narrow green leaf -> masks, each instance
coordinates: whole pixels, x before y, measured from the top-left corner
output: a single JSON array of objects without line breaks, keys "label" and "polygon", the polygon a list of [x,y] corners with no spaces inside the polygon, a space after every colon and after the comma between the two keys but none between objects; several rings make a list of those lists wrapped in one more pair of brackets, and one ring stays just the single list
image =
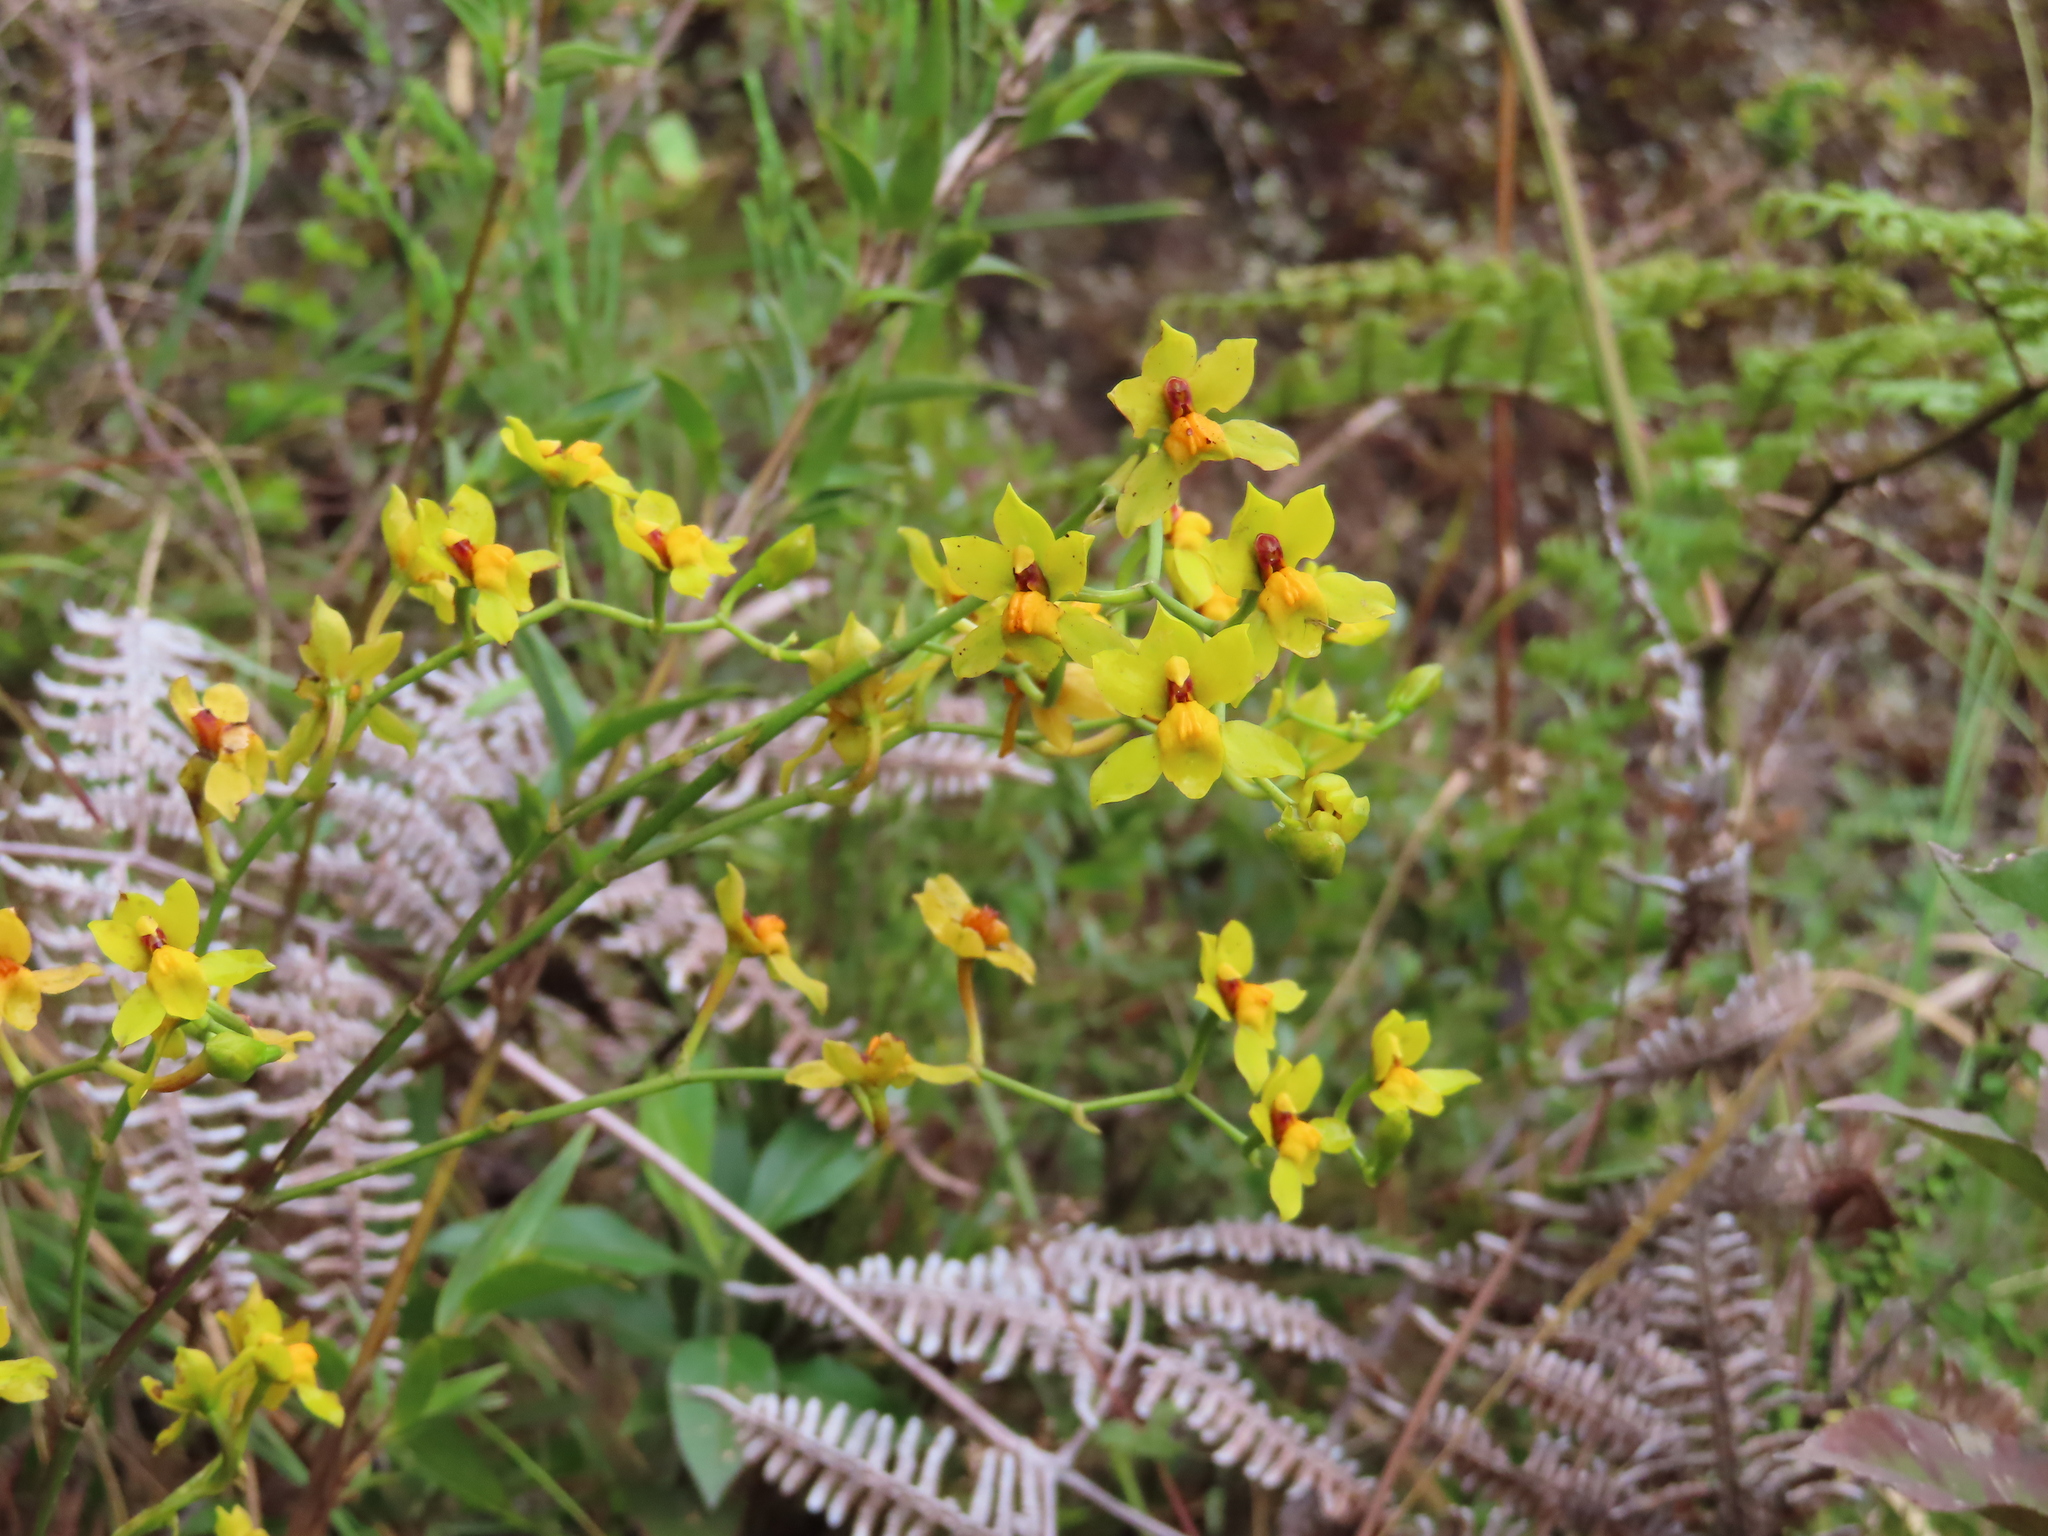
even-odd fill
[{"label": "narrow green leaf", "polygon": [[2012,961],[2039,974],[2048,975],[2048,849],[2037,849],[2003,858],[1976,870],[1964,866],[1958,855],[1938,845],[1930,845],[1939,873],[1973,923]]},{"label": "narrow green leaf", "polygon": [[930,117],[914,124],[906,134],[889,177],[883,214],[884,227],[908,231],[923,226],[933,214],[932,200],[941,167],[944,149],[944,133],[942,120]]},{"label": "narrow green leaf", "polygon": [[723,434],[715,418],[697,391],[681,378],[662,369],[656,376],[672,419],[689,444],[697,467],[700,489],[708,493],[719,485]]},{"label": "narrow green leaf", "polygon": [[643,67],[649,62],[646,58],[606,43],[588,39],[572,39],[549,45],[541,54],[540,75],[542,86],[556,85],[602,68],[626,66]]},{"label": "narrow green leaf", "polygon": [[865,156],[853,145],[823,123],[816,126],[820,145],[831,173],[853,211],[867,221],[879,218],[882,208],[882,191],[876,174]]},{"label": "narrow green leaf", "polygon": [[559,651],[537,627],[521,628],[512,647],[514,659],[533,687],[560,760],[572,759],[580,734],[592,715],[592,706]]},{"label": "narrow green leaf", "polygon": [[1825,1113],[1878,1114],[1912,1126],[1956,1148],[2033,1203],[2048,1210],[2048,1167],[2034,1151],[2013,1139],[1995,1122],[1981,1114],[1945,1108],[1912,1108],[1882,1094],[1867,1093],[1832,1099],[1819,1105]]},{"label": "narrow green leaf", "polygon": [[435,1330],[442,1333],[462,1333],[476,1321],[468,1306],[469,1293],[491,1271],[535,1253],[547,1221],[561,1203],[594,1134],[594,1128],[585,1125],[527,1188],[494,1220],[484,1236],[467,1249],[456,1262],[435,1309]]},{"label": "narrow green leaf", "polygon": [[857,1181],[867,1166],[868,1156],[857,1149],[853,1134],[832,1132],[812,1118],[805,1116],[785,1121],[760,1154],[744,1203],[748,1211],[769,1228],[776,1231],[829,1207]]}]

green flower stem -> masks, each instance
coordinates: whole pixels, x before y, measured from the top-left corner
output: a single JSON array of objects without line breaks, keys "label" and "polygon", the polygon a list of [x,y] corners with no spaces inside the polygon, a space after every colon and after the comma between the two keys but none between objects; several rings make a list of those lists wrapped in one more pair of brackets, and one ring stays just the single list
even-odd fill
[{"label": "green flower stem", "polygon": [[634,614],[626,609],[589,599],[571,598],[557,600],[559,611],[578,612],[609,619],[638,630],[669,635],[698,635],[723,627],[717,618],[659,623],[658,628],[647,616]]},{"label": "green flower stem", "polygon": [[742,955],[729,946],[722,958],[701,1002],[689,1032],[680,1050],[677,1065],[679,1071],[687,1071],[707,1032],[713,1016],[724,998],[737,972]]},{"label": "green flower stem", "polygon": [[227,868],[220,854],[211,823],[201,820],[198,827],[202,855],[209,877],[217,883],[226,882]]},{"label": "green flower stem", "polygon": [[1041,1220],[1041,1209],[1017,1144],[1013,1129],[1000,1099],[990,1081],[978,1080],[974,1089],[977,1102],[996,1142],[998,1154],[1021,1215],[1026,1222],[1035,1225]]},{"label": "green flower stem", "polygon": [[1282,710],[1280,718],[1286,721],[1297,723],[1321,733],[1346,741],[1368,743],[1375,739],[1382,731],[1381,723],[1368,721],[1356,726],[1341,726],[1313,719],[1288,708]]},{"label": "green flower stem", "polygon": [[203,954],[215,938],[235,888],[265,847],[279,833],[300,802],[286,796],[274,807],[271,815],[242,848],[233,864],[216,878],[215,888],[196,940],[195,952]]},{"label": "green flower stem", "polygon": [[550,484],[547,514],[547,534],[549,547],[557,557],[557,564],[554,569],[556,595],[563,600],[573,597],[569,567],[568,552],[567,509],[572,490],[565,486]]},{"label": "green flower stem", "polygon": [[101,1053],[29,1076],[17,1086],[4,1125],[0,1130],[0,1166],[11,1159],[20,1124],[32,1094],[45,1085],[101,1068],[106,1058],[104,1049]]},{"label": "green flower stem", "polygon": [[1162,575],[1165,544],[1165,517],[1160,517],[1150,522],[1146,531],[1145,582],[1148,587],[1157,585]]},{"label": "green flower stem", "polygon": [[[66,1364],[70,1390],[76,1394],[83,1370],[83,1326],[90,1239],[96,1227],[98,1199],[114,1143],[134,1107],[133,1091],[121,1093],[109,1114],[100,1134],[92,1137],[90,1163],[79,1197],[76,1229],[74,1234],[67,1308]],[[167,1030],[152,1035],[140,1070],[146,1076],[153,1076]]]},{"label": "green flower stem", "polygon": [[1148,583],[1147,593],[1158,605],[1207,636],[1218,632],[1224,626],[1208,618],[1174,598],[1164,586],[1155,580]]},{"label": "green flower stem", "polygon": [[112,1536],[143,1536],[147,1532],[166,1527],[176,1528],[180,1511],[201,1499],[227,1492],[233,1485],[246,1453],[246,1425],[241,1438],[243,1443],[234,1447],[224,1446],[212,1461],[161,1500],[135,1515],[116,1529]]},{"label": "green flower stem", "polygon": [[1132,1092],[1100,1099],[1081,1102],[1075,1106],[1077,1113],[1084,1116],[1112,1110],[1173,1101],[1180,1097],[1184,1090],[1177,1085]]},{"label": "green flower stem", "polygon": [[1347,1088],[1333,1113],[1333,1117],[1348,1124],[1348,1116],[1355,1102],[1364,1094],[1377,1084],[1373,1072],[1368,1070],[1357,1077]]},{"label": "green flower stem", "polygon": [[967,1061],[977,1069],[985,1067],[985,1047],[974,984],[975,959],[958,958],[956,965],[957,988],[965,1020],[967,1033]]},{"label": "green flower stem", "polygon": [[805,660],[804,652],[780,647],[759,638],[721,613],[712,623],[731,634],[762,655],[779,662],[801,665]]},{"label": "green flower stem", "polygon": [[[444,976],[468,940],[461,936],[435,967],[444,979],[430,980],[415,998],[400,1008],[377,1042],[277,1150],[248,1197],[235,1206],[161,1287],[100,1361],[84,1396],[91,1397],[109,1388],[122,1365],[161,1319],[259,1213],[254,1201],[265,1198],[327,1124],[395,1054],[434,1010],[542,939],[598,889],[632,867],[631,860],[738,770],[736,762],[720,761],[677,791],[646,819],[618,853],[600,862],[521,932],[451,979]],[[968,597],[772,712],[746,725],[742,739],[748,752],[788,729],[832,697],[894,663],[980,606],[980,599]],[[67,1450],[46,1481],[39,1521],[46,1526],[70,1455]],[[737,819],[728,818],[698,831],[706,837]],[[64,1444],[75,1450],[75,1434],[68,1429]]]},{"label": "green flower stem", "polygon": [[1248,781],[1253,786],[1284,813],[1295,809],[1293,799],[1269,778],[1255,777]]},{"label": "green flower stem", "polygon": [[666,623],[668,587],[667,574],[658,568],[649,567],[650,595],[648,628],[650,633],[660,636]]},{"label": "green flower stem", "polygon": [[[980,1068],[981,1076],[988,1082],[1018,1097],[1071,1116],[1078,1114],[1084,1107],[1077,1101],[1054,1094],[984,1066]],[[962,962],[969,965],[973,962]]]},{"label": "green flower stem", "polygon": [[1084,587],[1076,595],[1079,600],[1097,603],[1106,606],[1128,606],[1149,600],[1152,595],[1148,586],[1141,584],[1133,587],[1113,589],[1096,589]]},{"label": "green flower stem", "polygon": [[1228,1137],[1242,1150],[1251,1142],[1249,1134],[1238,1129],[1196,1094],[1191,1091],[1180,1096],[1185,1102],[1192,1106]]},{"label": "green flower stem", "polygon": [[664,1072],[581,1099],[525,1112],[507,1111],[468,1129],[402,1153],[356,1167],[318,1181],[295,1185],[265,1198],[260,1207],[267,1211],[304,1198],[324,1194],[358,1181],[398,1171],[472,1145],[530,1127],[637,1100],[693,1083],[746,1082],[780,1082],[786,1079],[785,1069],[772,1067],[733,1067]]}]

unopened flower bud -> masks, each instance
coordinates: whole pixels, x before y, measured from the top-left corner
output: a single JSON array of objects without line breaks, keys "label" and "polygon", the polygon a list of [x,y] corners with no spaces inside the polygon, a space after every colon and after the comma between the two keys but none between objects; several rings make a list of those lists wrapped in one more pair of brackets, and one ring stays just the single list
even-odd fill
[{"label": "unopened flower bud", "polygon": [[816,533],[813,525],[806,524],[785,535],[768,548],[760,557],[755,566],[758,585],[767,590],[774,590],[784,586],[810,571],[816,563],[817,555]]},{"label": "unopened flower bud", "polygon": [[213,1074],[238,1083],[249,1081],[258,1069],[281,1058],[284,1053],[280,1047],[221,1028],[207,1039],[204,1053],[208,1068]]},{"label": "unopened flower bud", "polygon": [[1314,775],[1295,792],[1303,824],[1310,829],[1332,833],[1348,844],[1369,823],[1370,801],[1355,792],[1347,781],[1338,774],[1328,772]]},{"label": "unopened flower bud", "polygon": [[1442,684],[1443,670],[1442,665],[1431,663],[1412,668],[1396,687],[1389,701],[1389,711],[1398,714],[1408,714],[1418,709],[1436,694]]},{"label": "unopened flower bud", "polygon": [[1266,838],[1282,849],[1298,873],[1311,880],[1321,881],[1335,878],[1343,869],[1346,844],[1335,832],[1306,826],[1291,815],[1267,828]]}]

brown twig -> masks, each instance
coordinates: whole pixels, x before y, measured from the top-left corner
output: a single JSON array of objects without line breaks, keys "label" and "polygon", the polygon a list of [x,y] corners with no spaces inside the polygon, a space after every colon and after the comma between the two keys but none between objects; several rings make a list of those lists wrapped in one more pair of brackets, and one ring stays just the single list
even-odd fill
[{"label": "brown twig", "polygon": [[[1496,586],[1503,600],[1519,583],[1521,574],[1514,401],[1506,392],[1495,392],[1490,405],[1492,494],[1494,516]],[[1516,158],[1520,115],[1516,75],[1510,51],[1504,45],[1501,51],[1501,79],[1497,128],[1495,204],[1497,253],[1504,261],[1513,256]],[[1497,788],[1507,806],[1513,779],[1510,751],[1513,723],[1517,640],[1513,609],[1504,609],[1495,628],[1496,647],[1494,772]]]},{"label": "brown twig", "polygon": [[48,760],[49,768],[88,812],[96,826],[104,830],[107,824],[82,784],[63,765],[61,759],[47,735],[26,708],[4,689],[0,687],[0,707],[33,742]]},{"label": "brown twig", "polygon": [[1761,609],[1778,575],[1798,546],[1848,495],[1949,451],[2048,393],[2048,380],[2036,380],[1989,404],[1962,423],[1939,434],[1913,450],[1865,470],[1846,475],[1830,469],[1828,484],[1815,496],[1794,528],[1784,539],[1737,609],[1730,640],[1721,641],[1708,652],[1708,660],[1723,658],[1733,639],[1748,635],[1759,618]]},{"label": "brown twig", "polygon": [[[1356,1530],[1356,1536],[1374,1536],[1391,1492],[1453,1369],[1463,1355],[1540,1223],[1533,1217],[1524,1220],[1466,1308],[1455,1333],[1446,1344],[1409,1413],[1381,1474],[1375,1479],[1367,1506]],[[1561,1164],[1561,1172],[1568,1176],[1579,1171],[1601,1127],[1612,1090],[1604,1085],[1593,1111]],[[1418,1488],[1433,1475],[1434,1465],[1416,1480]]]}]

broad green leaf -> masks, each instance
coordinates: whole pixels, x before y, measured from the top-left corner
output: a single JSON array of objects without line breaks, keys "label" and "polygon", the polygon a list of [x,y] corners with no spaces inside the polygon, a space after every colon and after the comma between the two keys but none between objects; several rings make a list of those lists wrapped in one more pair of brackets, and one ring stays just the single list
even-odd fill
[{"label": "broad green leaf", "polygon": [[488,1231],[459,1257],[437,1301],[434,1322],[437,1333],[462,1333],[476,1321],[467,1304],[470,1291],[494,1269],[535,1255],[548,1220],[559,1207],[595,1132],[586,1125],[492,1223]]},{"label": "broad green leaf", "polygon": [[2039,974],[2048,975],[2048,848],[2040,848],[1998,859],[1975,870],[1963,865],[1958,855],[1937,845],[1930,845],[1943,879],[1973,923],[2012,961]]},{"label": "broad green leaf", "polygon": [[499,1513],[509,1508],[506,1491],[491,1462],[454,1420],[444,1418],[420,1420],[397,1441],[402,1455],[422,1477],[473,1507]]},{"label": "broad green leaf", "polygon": [[638,1278],[671,1272],[679,1267],[678,1255],[666,1244],[642,1231],[613,1209],[594,1205],[561,1206],[550,1218],[541,1236],[540,1251],[544,1257],[560,1262],[575,1262]]},{"label": "broad green leaf", "polygon": [[679,1346],[670,1360],[667,1383],[672,1429],[678,1449],[707,1508],[715,1508],[743,1465],[730,1420],[715,1405],[693,1394],[692,1387],[715,1386],[744,1397],[775,1390],[777,1382],[775,1359],[767,1343],[749,1334],[735,1334],[722,1337],[689,1339]]},{"label": "broad green leaf", "polygon": [[[718,1122],[716,1095],[712,1083],[688,1084],[642,1099],[636,1115],[639,1128],[693,1171],[711,1177]],[[735,1242],[704,1205],[672,1179],[649,1164],[642,1163],[644,1176],[657,1197],[700,1247],[715,1274],[726,1270],[728,1243]]]},{"label": "broad green leaf", "polygon": [[1893,1491],[1925,1509],[1941,1513],[1974,1514],[2017,1536],[2048,1536],[2048,1449],[1971,1425],[1944,1423],[1891,1407],[1863,1407],[1847,1413],[1808,1440],[1796,1453],[1804,1460],[1839,1469]]},{"label": "broad green leaf", "polygon": [[722,430],[700,395],[686,382],[668,371],[657,371],[657,376],[672,419],[690,445],[698,473],[700,490],[708,492],[717,488],[723,441]]},{"label": "broad green leaf", "polygon": [[787,1226],[829,1207],[859,1179],[867,1164],[867,1156],[856,1148],[854,1134],[833,1132],[808,1115],[786,1120],[762,1152],[756,1164],[744,1204],[749,1212],[772,1230]]},{"label": "broad green leaf", "polygon": [[541,1255],[516,1259],[490,1269],[469,1288],[464,1300],[464,1310],[476,1319],[507,1310],[526,1302],[590,1284],[620,1284],[607,1270],[550,1256]]},{"label": "broad green leaf", "polygon": [[1881,1094],[1871,1093],[1832,1099],[1819,1105],[1824,1112],[1882,1115],[1917,1128],[1956,1148],[2009,1186],[2042,1208],[2048,1209],[2048,1167],[2032,1149],[2014,1140],[1995,1122],[1981,1114],[1945,1108],[1913,1108]]}]

